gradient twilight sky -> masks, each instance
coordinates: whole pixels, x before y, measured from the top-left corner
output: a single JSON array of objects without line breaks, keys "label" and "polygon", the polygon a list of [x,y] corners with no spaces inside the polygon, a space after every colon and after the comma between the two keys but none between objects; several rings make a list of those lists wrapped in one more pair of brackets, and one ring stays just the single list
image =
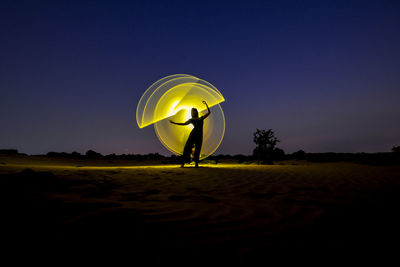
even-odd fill
[{"label": "gradient twilight sky", "polygon": [[308,152],[368,152],[389,151],[400,142],[400,1],[151,1],[2,1],[0,7],[0,148],[15,148],[30,154],[41,154],[49,151],[84,152],[90,149],[106,154],[139,153],[158,152],[165,155],[171,155],[158,140],[152,126],[139,130],[135,118],[136,106],[143,92],[155,81],[165,76],[177,73],[191,74],[208,81],[217,87],[227,100],[221,104],[226,117],[226,135],[216,154],[251,154],[254,147],[252,135],[256,128],[267,129],[272,128],[281,142],[277,145],[289,153],[302,149]]}]

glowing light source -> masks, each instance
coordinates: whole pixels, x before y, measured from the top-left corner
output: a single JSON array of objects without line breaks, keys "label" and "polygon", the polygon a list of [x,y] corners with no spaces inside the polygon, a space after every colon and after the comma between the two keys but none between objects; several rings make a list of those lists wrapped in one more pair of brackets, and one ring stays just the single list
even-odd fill
[{"label": "glowing light source", "polygon": [[206,108],[202,101],[205,100],[208,104],[212,114],[204,121],[203,136],[203,143],[200,158],[201,160],[212,154],[218,147],[222,141],[225,130],[225,118],[220,103],[226,101],[221,93],[211,84],[206,81],[190,75],[184,74],[175,74],[161,79],[154,83],[145,91],[138,104],[136,114],[138,126],[142,128],[153,124],[157,135],[162,144],[172,152],[178,155],[182,154],[185,143],[193,127],[191,124],[186,126],[179,126],[169,123],[169,119],[178,122],[186,122],[191,116],[191,108],[197,108],[200,116],[206,113]]}]

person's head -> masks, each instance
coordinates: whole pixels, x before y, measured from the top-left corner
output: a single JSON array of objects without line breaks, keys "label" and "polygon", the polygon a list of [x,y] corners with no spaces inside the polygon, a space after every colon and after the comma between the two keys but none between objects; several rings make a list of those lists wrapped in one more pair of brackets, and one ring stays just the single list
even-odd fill
[{"label": "person's head", "polygon": [[198,118],[198,110],[196,108],[192,108],[191,110],[191,114],[192,118]]}]

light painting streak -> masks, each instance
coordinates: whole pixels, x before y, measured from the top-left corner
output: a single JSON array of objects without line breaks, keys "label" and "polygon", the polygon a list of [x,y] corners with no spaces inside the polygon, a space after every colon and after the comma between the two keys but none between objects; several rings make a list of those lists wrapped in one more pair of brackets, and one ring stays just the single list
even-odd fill
[{"label": "light painting streak", "polygon": [[190,112],[191,108],[197,108],[200,116],[206,112],[206,108],[202,102],[203,100],[207,102],[211,110],[211,115],[204,121],[203,136],[203,142],[200,159],[203,159],[214,153],[221,143],[225,132],[225,118],[220,103],[224,102],[225,100],[221,93],[211,84],[206,81],[190,75],[182,74],[178,74],[165,77],[152,84],[144,93],[139,102],[137,107],[136,114],[137,124],[141,128],[154,124],[155,131],[161,143],[169,150],[175,154],[181,155],[186,141],[193,127],[192,125],[184,126],[179,126],[169,123],[169,119],[178,122],[186,122],[190,117]]}]

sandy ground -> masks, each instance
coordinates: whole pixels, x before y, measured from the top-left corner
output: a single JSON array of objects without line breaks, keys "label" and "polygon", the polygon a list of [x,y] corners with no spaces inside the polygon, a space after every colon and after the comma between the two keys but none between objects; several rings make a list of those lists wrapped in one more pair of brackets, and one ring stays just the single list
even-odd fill
[{"label": "sandy ground", "polygon": [[335,257],[360,252],[366,255],[371,252],[393,253],[399,249],[399,240],[400,166],[371,166],[348,163],[327,163],[287,162],[266,166],[232,164],[204,165],[200,168],[180,168],[175,165],[154,165],[158,162],[111,162],[104,160],[82,161],[20,156],[0,156],[0,175],[2,206],[3,239],[13,248],[20,250],[33,246],[44,251],[51,248],[61,251],[69,251],[70,256],[89,249],[94,252],[97,258],[104,256],[104,251],[119,251],[120,254],[153,263],[170,261],[197,262],[251,263],[265,261],[282,253],[301,252],[304,257],[322,253]]}]

